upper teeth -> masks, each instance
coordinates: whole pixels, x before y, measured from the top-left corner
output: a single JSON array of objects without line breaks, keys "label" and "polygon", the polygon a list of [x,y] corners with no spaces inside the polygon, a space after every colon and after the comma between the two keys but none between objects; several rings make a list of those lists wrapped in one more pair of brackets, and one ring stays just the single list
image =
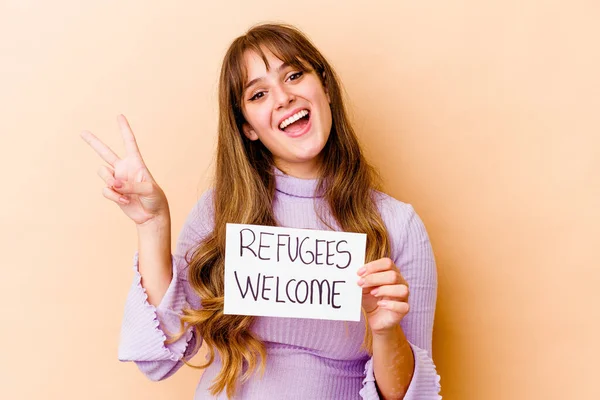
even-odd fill
[{"label": "upper teeth", "polygon": [[279,128],[283,130],[283,129],[299,119],[309,114],[307,110],[302,110],[281,122]]}]

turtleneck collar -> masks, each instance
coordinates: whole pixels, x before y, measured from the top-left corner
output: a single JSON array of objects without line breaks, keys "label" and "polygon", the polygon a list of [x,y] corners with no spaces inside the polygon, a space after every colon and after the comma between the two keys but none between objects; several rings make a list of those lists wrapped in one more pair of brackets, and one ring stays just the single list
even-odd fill
[{"label": "turtleneck collar", "polygon": [[322,193],[317,194],[316,190],[318,183],[318,179],[303,179],[287,175],[276,167],[274,167],[275,182],[277,191],[291,196],[303,198],[308,198],[323,197]]}]

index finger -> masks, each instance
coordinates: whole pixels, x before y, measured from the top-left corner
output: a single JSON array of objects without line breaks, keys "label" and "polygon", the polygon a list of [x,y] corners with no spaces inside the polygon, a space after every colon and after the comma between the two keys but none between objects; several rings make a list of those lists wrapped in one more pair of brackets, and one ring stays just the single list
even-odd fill
[{"label": "index finger", "polygon": [[128,155],[137,155],[140,159],[142,158],[134,135],[126,118],[124,115],[120,114],[117,118],[123,138],[125,148]]},{"label": "index finger", "polygon": [[397,272],[400,280],[400,283],[408,285],[407,281],[405,279],[401,273],[399,269],[391,259],[386,257],[376,260],[370,262],[366,264],[361,268],[356,273],[364,278],[368,275],[382,272],[390,270]]},{"label": "index finger", "polygon": [[361,275],[379,272],[385,271],[393,269],[396,269],[393,261],[389,258],[381,258],[367,263],[361,268],[356,272]]},{"label": "index finger", "polygon": [[83,131],[80,135],[96,152],[102,159],[112,166],[119,160],[119,157],[107,146],[99,139],[89,131]]}]

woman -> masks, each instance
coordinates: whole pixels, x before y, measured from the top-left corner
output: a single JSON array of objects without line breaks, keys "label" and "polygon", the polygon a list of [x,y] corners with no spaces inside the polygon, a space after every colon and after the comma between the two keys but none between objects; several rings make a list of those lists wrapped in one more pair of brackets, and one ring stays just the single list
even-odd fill
[{"label": "woman", "polygon": [[[127,121],[120,115],[119,120],[128,155],[122,160],[88,131],[81,135],[113,168],[102,166],[98,172],[107,185],[103,194],[116,203],[137,225],[140,246],[134,257],[135,278],[126,303],[118,359],[135,362],[143,373],[153,380],[161,380],[173,374],[196,353],[203,340],[208,346],[209,354],[195,399],[217,398],[264,399],[439,399],[439,379],[430,355],[437,282],[434,258],[425,228],[411,206],[375,190],[374,173],[366,162],[345,111],[339,81],[328,62],[303,34],[291,26],[267,24],[256,26],[232,43],[223,61],[219,89],[219,133],[214,187],[204,194],[189,215],[178,238],[176,252],[171,256],[170,214],[167,199],[145,166]],[[360,232],[367,233],[367,264],[358,271],[357,284],[363,288],[363,319],[360,323],[306,319],[223,315],[225,223],[237,223]]]}]

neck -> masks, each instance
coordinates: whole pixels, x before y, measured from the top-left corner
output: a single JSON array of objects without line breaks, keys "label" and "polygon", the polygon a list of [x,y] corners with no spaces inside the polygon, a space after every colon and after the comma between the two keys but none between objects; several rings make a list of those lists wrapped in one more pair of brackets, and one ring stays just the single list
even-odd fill
[{"label": "neck", "polygon": [[276,167],[283,172],[288,175],[294,177],[302,179],[317,179],[320,174],[320,164],[319,160],[315,159],[308,162],[295,163],[291,162],[287,162],[280,159],[275,159],[274,162]]}]

